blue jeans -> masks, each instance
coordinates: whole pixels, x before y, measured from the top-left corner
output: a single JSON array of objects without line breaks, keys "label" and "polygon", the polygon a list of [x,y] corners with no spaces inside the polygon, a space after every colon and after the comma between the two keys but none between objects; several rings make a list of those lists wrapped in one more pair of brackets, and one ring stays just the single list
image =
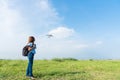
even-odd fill
[{"label": "blue jeans", "polygon": [[26,72],[26,76],[33,76],[32,70],[33,64],[34,54],[31,52],[29,52],[28,55],[28,66]]}]

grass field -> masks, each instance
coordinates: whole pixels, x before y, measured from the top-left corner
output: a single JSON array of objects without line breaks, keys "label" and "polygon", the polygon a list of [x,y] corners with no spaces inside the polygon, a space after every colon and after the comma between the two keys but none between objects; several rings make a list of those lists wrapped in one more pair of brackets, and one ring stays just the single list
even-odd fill
[{"label": "grass field", "polygon": [[[77,60],[79,61],[69,60],[58,61],[52,60],[35,60],[34,62],[34,66],[33,71],[34,75],[36,78],[36,80],[120,80],[120,61],[104,60],[86,60]],[[0,80],[29,80],[29,78],[26,78],[25,73],[25,72],[27,65],[27,61],[23,60],[0,60]]]}]

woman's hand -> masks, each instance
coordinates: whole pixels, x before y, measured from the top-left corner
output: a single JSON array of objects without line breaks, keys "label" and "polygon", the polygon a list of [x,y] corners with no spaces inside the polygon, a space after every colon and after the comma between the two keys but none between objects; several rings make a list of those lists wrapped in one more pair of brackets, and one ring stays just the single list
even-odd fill
[{"label": "woman's hand", "polygon": [[28,51],[31,51],[33,49],[30,47],[28,47]]}]

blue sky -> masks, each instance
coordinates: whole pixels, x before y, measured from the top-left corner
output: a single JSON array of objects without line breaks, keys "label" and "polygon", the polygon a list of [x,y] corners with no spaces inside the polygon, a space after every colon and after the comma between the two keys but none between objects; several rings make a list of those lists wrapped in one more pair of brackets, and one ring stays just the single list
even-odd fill
[{"label": "blue sky", "polygon": [[[120,30],[120,22],[119,24],[120,18],[120,1],[118,0],[64,0],[0,0],[0,36],[3,37],[0,42],[1,45],[0,56],[1,59],[25,59],[25,58],[21,56],[21,51],[22,47],[26,44],[27,38],[28,36],[32,35],[36,37],[37,51],[37,55],[36,53],[35,59],[48,59],[56,57],[71,57],[79,59],[120,59],[120,48],[119,50],[120,44],[120,36],[119,38]],[[54,36],[53,38],[49,38],[45,35],[50,34]],[[6,44],[10,46],[8,46],[4,45]]]},{"label": "blue sky", "polygon": [[68,4],[68,0],[63,0],[57,1],[53,0],[53,4],[56,8],[60,15],[64,17],[64,23],[69,26],[74,26],[74,28],[80,32],[91,33],[94,31],[96,33],[100,33],[101,35],[101,32],[112,31],[114,32],[119,31],[118,28],[119,28],[119,24],[120,16],[119,17],[120,9],[119,11],[120,5],[119,6],[120,2],[119,0],[74,0],[76,1],[69,0],[69,2]]}]

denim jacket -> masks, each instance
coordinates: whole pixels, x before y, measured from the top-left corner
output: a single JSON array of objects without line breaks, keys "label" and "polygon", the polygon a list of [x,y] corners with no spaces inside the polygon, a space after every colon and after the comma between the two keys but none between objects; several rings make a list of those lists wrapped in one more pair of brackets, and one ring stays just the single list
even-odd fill
[{"label": "denim jacket", "polygon": [[35,48],[36,50],[36,44],[30,43],[26,44],[31,47],[32,47],[32,50],[29,52],[32,52],[34,55],[36,53]]}]

